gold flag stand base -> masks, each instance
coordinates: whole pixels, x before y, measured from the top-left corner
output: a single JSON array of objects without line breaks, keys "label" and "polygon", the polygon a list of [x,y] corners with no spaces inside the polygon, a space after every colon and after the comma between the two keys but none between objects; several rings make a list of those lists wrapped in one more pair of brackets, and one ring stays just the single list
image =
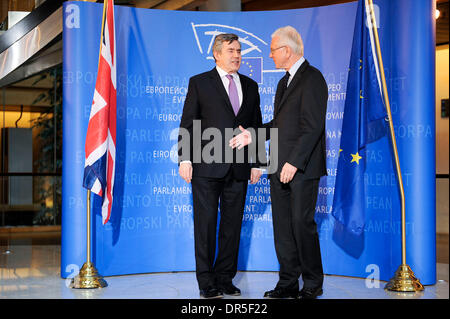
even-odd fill
[{"label": "gold flag stand base", "polygon": [[388,94],[386,81],[383,64],[379,39],[378,35],[377,26],[372,0],[368,0],[371,19],[371,26],[375,40],[377,55],[376,53],[379,64],[379,68],[382,81],[382,85],[384,100],[389,121],[389,127],[392,145],[394,152],[395,163],[400,192],[401,206],[401,236],[402,258],[401,264],[395,273],[393,278],[386,284],[385,289],[390,291],[403,292],[412,292],[423,291],[424,287],[416,277],[410,267],[406,263],[406,221],[405,194],[403,184],[397,147],[396,143],[395,134]]},{"label": "gold flag stand base", "polygon": [[408,265],[402,263],[399,267],[395,273],[394,277],[386,284],[385,289],[392,291],[405,292],[415,292],[424,290],[424,286],[420,282],[415,276],[414,273]]},{"label": "gold flag stand base", "polygon": [[90,262],[83,263],[83,265],[78,275],[75,278],[74,277],[70,286],[71,288],[80,289],[84,289],[103,288],[107,286],[107,284],[103,277],[99,275],[94,265]]}]

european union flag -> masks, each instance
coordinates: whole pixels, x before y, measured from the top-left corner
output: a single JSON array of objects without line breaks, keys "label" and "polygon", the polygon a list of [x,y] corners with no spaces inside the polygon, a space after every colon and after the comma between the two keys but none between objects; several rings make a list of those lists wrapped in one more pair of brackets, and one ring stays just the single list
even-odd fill
[{"label": "european union flag", "polygon": [[365,195],[364,174],[366,167],[366,145],[385,135],[387,128],[386,123],[386,110],[383,102],[378,65],[371,21],[367,5],[364,0],[359,0],[355,25],[348,79],[338,163],[332,214],[346,229],[357,235],[361,234],[364,229],[365,213]]},{"label": "european union flag", "polygon": [[249,77],[255,81],[259,84],[262,84],[262,57],[243,57],[241,62],[241,66],[238,72]]}]

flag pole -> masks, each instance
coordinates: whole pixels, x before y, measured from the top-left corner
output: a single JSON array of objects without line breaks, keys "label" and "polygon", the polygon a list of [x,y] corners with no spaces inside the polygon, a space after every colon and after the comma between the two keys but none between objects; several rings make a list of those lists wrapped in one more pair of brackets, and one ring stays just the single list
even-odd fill
[{"label": "flag pole", "polygon": [[[103,288],[107,286],[107,282],[99,275],[97,270],[94,265],[91,261],[91,200],[90,202],[91,191],[87,189],[87,198],[86,202],[87,206],[87,237],[86,241],[87,249],[87,254],[86,261],[83,265],[77,276],[73,278],[69,288],[82,289]],[[101,51],[103,32],[104,22],[106,14],[107,0],[104,1],[103,12],[100,47],[100,55]]]},{"label": "flag pole", "polygon": [[72,288],[81,289],[102,288],[107,286],[107,284],[103,277],[99,275],[97,270],[94,265],[91,261],[91,248],[91,225],[90,221],[91,217],[90,205],[91,207],[90,198],[91,192],[89,189],[87,192],[87,261],[83,265],[79,273],[72,281],[70,287]]},{"label": "flag pole", "polygon": [[406,262],[406,234],[405,201],[405,197],[397,147],[394,131],[390,106],[387,89],[386,81],[384,71],[379,40],[377,29],[376,19],[374,13],[372,0],[368,0],[372,24],[376,47],[377,55],[382,83],[382,87],[386,109],[387,110],[390,133],[394,153],[396,168],[400,191],[401,199],[401,233],[402,255],[401,264],[395,273],[393,278],[386,284],[385,289],[392,291],[407,292],[412,292],[421,291],[425,288],[415,276],[413,272]]}]

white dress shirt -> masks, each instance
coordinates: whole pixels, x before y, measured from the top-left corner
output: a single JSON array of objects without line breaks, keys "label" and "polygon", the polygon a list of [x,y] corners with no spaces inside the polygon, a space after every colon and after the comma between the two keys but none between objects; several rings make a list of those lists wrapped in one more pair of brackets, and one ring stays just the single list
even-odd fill
[{"label": "white dress shirt", "polygon": [[287,87],[288,87],[294,76],[297,71],[303,63],[305,60],[306,59],[302,56],[299,60],[296,61],[288,71],[290,75],[290,76],[287,83]]},{"label": "white dress shirt", "polygon": [[[218,66],[216,66],[216,70],[217,70],[224,86],[227,93],[229,96],[229,84],[230,80],[227,77],[228,73],[222,69]],[[232,76],[237,88],[239,100],[239,104],[241,107],[242,103],[243,97],[242,87],[240,81],[239,75],[236,73],[231,73]]]}]

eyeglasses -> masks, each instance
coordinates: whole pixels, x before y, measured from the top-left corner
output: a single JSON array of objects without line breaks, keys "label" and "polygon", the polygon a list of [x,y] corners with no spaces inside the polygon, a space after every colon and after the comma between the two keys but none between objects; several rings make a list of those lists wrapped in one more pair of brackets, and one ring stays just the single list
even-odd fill
[{"label": "eyeglasses", "polygon": [[274,51],[275,51],[284,47],[286,47],[286,45],[282,46],[279,47],[274,49],[270,49],[270,51],[273,55]]}]

